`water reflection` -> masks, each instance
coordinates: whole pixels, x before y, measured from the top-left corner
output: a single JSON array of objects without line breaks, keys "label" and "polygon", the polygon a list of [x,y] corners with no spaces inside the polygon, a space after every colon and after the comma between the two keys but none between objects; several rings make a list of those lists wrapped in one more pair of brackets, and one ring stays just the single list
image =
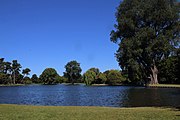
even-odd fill
[{"label": "water reflection", "polygon": [[127,98],[125,99],[123,99],[123,106],[134,107],[152,106],[160,106],[158,107],[165,106],[172,106],[177,107],[175,106],[180,106],[180,89],[168,88],[130,88],[127,92]]},{"label": "water reflection", "polygon": [[68,85],[52,85],[54,86],[46,85],[30,85],[32,86],[28,86],[6,87],[0,87],[0,103],[3,104],[19,104],[38,105],[42,105],[65,106],[104,106],[121,107],[125,107],[152,106],[180,106],[180,89],[153,88],[135,87],[130,87],[116,86],[112,87],[108,86],[102,87],[89,87],[82,85],[74,85],[76,86]]}]

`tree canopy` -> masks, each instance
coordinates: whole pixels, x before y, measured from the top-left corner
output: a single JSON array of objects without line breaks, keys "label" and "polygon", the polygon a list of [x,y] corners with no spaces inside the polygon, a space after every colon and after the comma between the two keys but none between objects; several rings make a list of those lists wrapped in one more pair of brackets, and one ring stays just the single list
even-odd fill
[{"label": "tree canopy", "polygon": [[31,78],[31,81],[34,83],[40,83],[38,76],[35,74],[33,74]]},{"label": "tree canopy", "polygon": [[107,83],[110,85],[117,85],[122,84],[125,80],[125,79],[120,72],[121,71],[115,70],[109,70],[108,74],[107,75]]},{"label": "tree canopy", "polygon": [[78,80],[81,76],[81,74],[80,74],[82,70],[80,66],[80,65],[81,64],[76,61],[72,61],[68,62],[65,66],[66,72],[65,70],[64,75],[64,76],[68,78],[69,82],[70,81],[73,85],[77,79]]},{"label": "tree canopy", "polygon": [[90,70],[85,71],[87,72],[83,74],[83,79],[86,85],[91,85],[92,84],[96,77],[96,73],[94,71],[89,69]]},{"label": "tree canopy", "polygon": [[19,64],[17,60],[13,60],[12,63],[12,70],[13,78],[13,82],[15,85],[16,78],[19,77],[20,68],[22,68],[20,62]]},{"label": "tree canopy", "polygon": [[146,80],[150,77],[150,84],[158,84],[158,66],[161,61],[172,55],[173,51],[180,46],[180,27],[179,8],[178,4],[176,4],[174,0],[125,0],[118,6],[116,14],[116,18],[117,24],[115,24],[115,30],[112,30],[111,35],[111,41],[118,44],[119,48],[116,53],[116,57],[118,62],[122,69],[124,71],[128,74],[128,78],[132,81],[141,80]]},{"label": "tree canopy", "polygon": [[57,71],[53,68],[46,68],[42,73],[39,78],[44,84],[56,84],[56,79],[58,75]]},{"label": "tree canopy", "polygon": [[29,71],[30,72],[32,71],[28,68],[24,69],[23,68],[22,74],[25,75],[29,75]]}]

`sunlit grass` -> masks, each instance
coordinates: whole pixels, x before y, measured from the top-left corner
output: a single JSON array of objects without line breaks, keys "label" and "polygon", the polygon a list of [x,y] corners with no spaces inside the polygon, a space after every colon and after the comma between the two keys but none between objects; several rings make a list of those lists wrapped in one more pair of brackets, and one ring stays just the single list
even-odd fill
[{"label": "sunlit grass", "polygon": [[158,108],[150,107],[130,108],[118,108],[98,107],[71,107],[67,106],[67,107],[46,106],[37,106],[7,105],[0,105],[0,120],[47,120],[51,119],[56,120],[145,120],[147,119],[152,120],[150,119],[157,120],[179,120],[180,118],[180,111],[175,109],[169,108]]},{"label": "sunlit grass", "polygon": [[174,88],[172,87],[176,88],[180,88],[180,85],[176,84],[151,84],[147,86],[154,87],[171,87]]}]

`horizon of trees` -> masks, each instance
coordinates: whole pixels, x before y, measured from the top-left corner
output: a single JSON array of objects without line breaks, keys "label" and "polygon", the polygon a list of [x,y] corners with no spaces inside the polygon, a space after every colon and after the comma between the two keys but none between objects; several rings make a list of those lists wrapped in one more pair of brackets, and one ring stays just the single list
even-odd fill
[{"label": "horizon of trees", "polygon": [[[53,68],[46,68],[38,77],[35,73],[30,77],[29,77],[31,70],[27,68],[21,70],[22,66],[21,65],[17,60],[13,60],[12,62],[8,62],[4,61],[4,58],[0,58],[0,84],[33,84],[31,83],[38,84],[48,84],[50,85],[62,83],[72,83],[70,84],[79,83],[84,83],[87,85],[98,84],[119,85],[128,84],[139,85],[143,85],[145,84],[144,80],[130,81],[125,71],[116,70],[110,69],[112,70],[107,70],[103,72],[101,72],[98,68],[92,67],[82,74],[81,72],[82,70],[79,63],[75,60],[68,62],[65,66],[66,71],[62,73],[65,75],[59,75],[57,71]],[[176,52],[179,55],[170,57],[169,58],[161,62],[160,67],[159,79],[159,83],[180,84],[179,78],[180,58],[179,56],[180,52]]]},{"label": "horizon of trees", "polygon": [[85,73],[81,74],[82,69],[81,69],[80,65],[81,64],[74,60],[69,62],[65,65],[65,72],[63,72],[63,76],[60,76],[54,68],[46,68],[38,77],[37,74],[33,74],[30,78],[29,76],[31,71],[30,68],[26,68],[21,70],[22,66],[21,65],[17,60],[13,60],[12,62],[8,62],[4,61],[4,58],[0,58],[0,84],[30,84],[34,83],[35,84],[46,84],[51,85],[61,83],[72,83],[70,84],[79,83],[84,83],[87,85],[98,84],[102,84],[117,85],[122,84],[125,79],[122,75],[120,70],[107,70],[104,72],[99,72],[101,71],[97,68],[93,68],[93,67],[87,70]]}]

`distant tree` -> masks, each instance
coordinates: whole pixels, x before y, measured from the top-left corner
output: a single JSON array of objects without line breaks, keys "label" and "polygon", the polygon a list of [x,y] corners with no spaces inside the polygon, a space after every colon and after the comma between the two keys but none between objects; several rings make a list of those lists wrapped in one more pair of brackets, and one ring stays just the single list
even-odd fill
[{"label": "distant tree", "polygon": [[56,84],[56,78],[58,75],[58,74],[54,68],[46,68],[42,73],[39,78],[44,84]]},{"label": "distant tree", "polygon": [[5,66],[4,70],[4,73],[7,75],[10,82],[12,85],[12,67],[10,62],[5,62],[4,66],[5,64],[4,68]]},{"label": "distant tree", "polygon": [[21,72],[17,72],[15,74],[17,75],[15,77],[16,83],[20,84],[24,84],[23,78],[25,77],[21,74],[19,73]]},{"label": "distant tree", "polygon": [[97,68],[91,68],[88,70],[94,71],[96,74],[97,77],[100,73],[100,70]]},{"label": "distant tree", "polygon": [[66,78],[63,76],[58,75],[57,77],[56,75],[56,83],[66,83],[67,82],[67,78]]},{"label": "distant tree", "polygon": [[123,83],[125,80],[123,76],[121,75],[120,71],[116,70],[110,70],[107,76],[107,83],[110,85],[117,85]]},{"label": "distant tree", "polygon": [[3,73],[0,73],[0,84],[8,84],[9,82],[8,77],[9,76]]},{"label": "distant tree", "polygon": [[18,60],[13,60],[12,63],[12,70],[13,82],[15,85],[16,78],[18,75],[20,71],[21,65],[16,61]]},{"label": "distant tree", "polygon": [[4,73],[4,58],[0,58],[0,73]]},{"label": "distant tree", "polygon": [[4,61],[4,58],[0,58],[0,84],[9,84],[10,82],[11,68],[11,63],[7,62]]},{"label": "distant tree", "polygon": [[106,74],[102,73],[99,73],[98,77],[96,81],[96,84],[102,84],[106,83],[107,79]]},{"label": "distant tree", "polygon": [[65,70],[64,75],[67,79],[68,78],[69,81],[73,84],[75,84],[73,83],[81,77],[81,74],[80,74],[82,70],[80,66],[80,65],[81,64],[76,61],[72,61],[68,62],[65,66],[66,72]]},{"label": "distant tree", "polygon": [[39,79],[36,74],[33,74],[31,78],[32,83],[40,83]]},{"label": "distant tree", "polygon": [[129,80],[144,80],[150,77],[150,84],[158,84],[158,72],[159,74],[158,65],[162,60],[167,58],[171,54],[175,47],[180,46],[179,35],[180,37],[180,32],[179,25],[180,27],[179,8],[179,4],[175,4],[175,0],[124,0],[117,9],[116,16],[117,24],[115,25],[115,29],[111,33],[111,40],[119,45],[119,49],[118,49],[116,54],[117,60],[123,71],[127,71]]},{"label": "distant tree", "polygon": [[4,62],[4,73],[7,74],[11,74],[12,70],[11,63],[9,62]]},{"label": "distant tree", "polygon": [[28,76],[30,74],[28,73],[32,71],[28,68],[22,70],[22,73],[25,77],[25,75]]},{"label": "distant tree", "polygon": [[68,78],[64,77],[66,76],[61,76],[61,79],[62,83],[68,83]]},{"label": "distant tree", "polygon": [[23,78],[23,83],[26,84],[32,84],[32,82],[31,78],[30,78],[26,76],[26,77]]},{"label": "distant tree", "polygon": [[94,82],[96,77],[96,73],[92,70],[87,70],[86,73],[83,74],[83,79],[86,85],[90,85]]}]

